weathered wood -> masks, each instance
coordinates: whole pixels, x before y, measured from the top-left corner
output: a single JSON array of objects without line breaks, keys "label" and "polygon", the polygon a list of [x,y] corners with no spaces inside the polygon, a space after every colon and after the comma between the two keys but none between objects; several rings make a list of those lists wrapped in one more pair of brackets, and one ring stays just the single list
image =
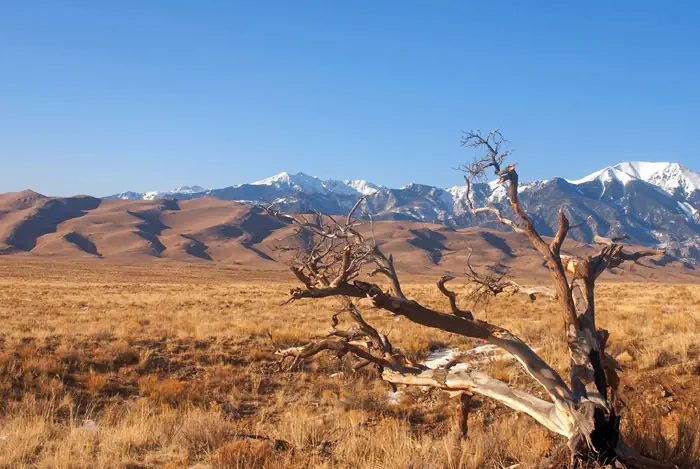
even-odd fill
[{"label": "weathered wood", "polygon": [[[338,320],[334,314],[330,336],[306,345],[276,352],[283,357],[294,356],[293,366],[318,353],[330,350],[340,357],[350,353],[359,358],[353,368],[358,369],[369,364],[376,365],[383,379],[394,387],[401,385],[427,386],[461,394],[456,417],[459,430],[466,434],[470,393],[478,393],[530,416],[550,430],[566,438],[571,463],[598,461],[606,465],[619,459],[629,464],[648,464],[640,467],[669,467],[638,456],[620,441],[619,419],[610,391],[615,391],[618,382],[615,362],[605,351],[609,333],[596,327],[595,281],[604,271],[628,261],[636,262],[643,257],[664,254],[657,250],[625,252],[620,242],[626,238],[596,238],[603,246],[598,254],[581,258],[561,255],[561,248],[571,227],[563,208],[559,212],[559,225],[552,242],[546,243],[518,198],[518,175],[513,164],[502,168],[508,152],[501,149],[505,141],[497,129],[485,136],[478,132],[467,132],[462,144],[485,150],[486,154],[464,168],[470,177],[466,177],[466,203],[473,215],[492,214],[504,225],[526,236],[543,258],[550,272],[553,288],[523,287],[502,275],[479,275],[467,260],[467,277],[478,289],[479,294],[496,295],[506,291],[554,297],[558,302],[570,356],[570,388],[561,376],[516,335],[505,329],[475,318],[471,312],[459,308],[456,295],[444,285],[453,278],[447,275],[437,282],[438,290],[449,299],[449,313],[424,306],[404,295],[392,257],[384,254],[374,239],[368,241],[357,231],[360,221],[355,215],[366,198],[359,199],[343,223],[318,215],[312,223],[303,216],[283,215],[274,207],[265,208],[270,215],[309,234],[313,242],[294,256],[292,270],[303,286],[292,290],[288,301],[336,297],[355,325],[347,331],[337,330]],[[510,353],[544,390],[551,401],[546,401],[475,370],[455,370],[451,363],[442,368],[432,369],[413,363],[389,342],[388,337],[371,326],[352,302],[357,299],[369,299],[375,307],[406,318],[414,323],[490,343]],[[489,168],[507,188],[508,200],[519,222],[505,218],[500,210],[493,207],[475,207],[470,197],[471,177],[479,177]],[[376,284],[357,280],[361,269],[368,264],[390,281],[390,289],[386,291]]]},{"label": "weathered wood", "polygon": [[[510,204],[521,221],[519,232],[525,234],[544,259],[550,271],[565,323],[565,329],[571,360],[570,380],[573,398],[578,414],[573,416],[577,429],[574,435],[570,436],[568,446],[572,453],[572,461],[589,458],[591,451],[599,458],[612,460],[619,437],[619,420],[607,395],[608,383],[605,362],[604,341],[596,328],[594,287],[596,278],[606,269],[620,265],[624,261],[635,261],[644,256],[663,254],[662,251],[647,250],[636,253],[625,253],[617,243],[627,237],[609,239],[597,237],[595,241],[605,245],[598,255],[580,259],[560,256],[560,251],[570,227],[569,221],[561,208],[559,212],[559,227],[555,236],[549,245],[544,242],[518,199],[518,176],[514,165],[500,169],[505,157],[499,156],[498,147],[490,144],[491,133],[484,140],[479,132],[466,134],[465,143],[475,148],[486,148],[487,155],[476,161],[467,171],[474,176],[480,176],[487,168],[492,167],[495,174],[500,177],[498,184],[509,182],[507,192]],[[567,271],[573,274],[573,281],[569,283],[566,275]],[[476,214],[472,203],[468,201],[467,206]]]},{"label": "weathered wood", "polygon": [[512,409],[529,415],[550,430],[558,434],[568,437],[574,434],[574,422],[569,413],[570,408],[563,412],[556,405],[538,398],[478,371],[455,371],[449,370],[445,373],[440,373],[441,370],[426,370],[417,374],[400,372],[386,367],[382,375],[385,380],[395,384],[436,387],[448,391],[457,391],[462,390],[477,393],[493,399],[507,406]]},{"label": "weathered wood", "polygon": [[447,282],[455,278],[450,275],[446,275],[438,279],[437,286],[440,292],[449,299],[450,305],[452,311],[456,316],[465,318],[469,319],[473,319],[473,315],[470,311],[462,310],[458,307],[455,293],[447,289],[445,285]]}]

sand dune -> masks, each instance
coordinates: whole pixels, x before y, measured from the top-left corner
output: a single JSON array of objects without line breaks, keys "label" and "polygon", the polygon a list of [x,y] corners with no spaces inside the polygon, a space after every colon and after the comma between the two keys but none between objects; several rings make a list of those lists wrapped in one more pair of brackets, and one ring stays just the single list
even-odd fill
[{"label": "sand dune", "polygon": [[[287,267],[278,247],[298,244],[305,242],[294,235],[294,228],[281,223],[255,207],[208,197],[190,200],[103,200],[82,196],[63,198],[46,197],[31,191],[0,194],[0,254],[69,259],[94,259],[123,263],[182,262],[238,265],[249,269],[282,270]],[[455,230],[442,225],[409,221],[383,221],[374,223],[374,234],[385,251],[393,254],[398,266],[407,273],[435,275],[446,273],[463,274],[471,248],[473,265],[509,267],[515,276],[546,276],[547,272],[538,254],[524,237],[515,233],[473,228]],[[681,281],[696,279],[700,274],[685,267],[676,260],[667,258],[656,262],[666,264],[663,271],[653,269],[652,260],[630,266],[611,275],[632,280],[647,279]],[[579,255],[597,248],[568,240],[563,251]]]}]

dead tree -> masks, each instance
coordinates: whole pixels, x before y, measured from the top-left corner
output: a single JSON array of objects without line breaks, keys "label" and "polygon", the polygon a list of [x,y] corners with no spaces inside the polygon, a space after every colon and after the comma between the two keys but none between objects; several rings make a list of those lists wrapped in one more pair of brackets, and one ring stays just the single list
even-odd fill
[{"label": "dead tree", "polygon": [[[436,286],[449,301],[450,311],[440,311],[426,307],[404,295],[392,256],[382,252],[373,235],[360,233],[361,216],[358,212],[365,198],[361,198],[343,221],[318,214],[312,216],[282,214],[273,206],[265,207],[269,214],[311,236],[313,243],[295,252],[291,269],[302,285],[290,291],[289,301],[337,297],[354,325],[347,330],[338,329],[338,314],[334,315],[330,335],[305,346],[277,351],[283,358],[292,356],[292,367],[327,349],[341,357],[349,354],[355,357],[354,370],[372,364],[377,367],[383,379],[393,385],[416,385],[434,387],[462,396],[460,409],[465,410],[471,393],[480,394],[530,416],[553,432],[566,438],[571,467],[593,461],[608,464],[618,461],[629,467],[645,468],[670,466],[643,457],[624,444],[620,435],[620,419],[610,394],[617,382],[615,361],[606,351],[609,332],[596,326],[595,282],[605,270],[647,256],[662,255],[663,251],[649,250],[628,253],[618,239],[595,239],[604,245],[597,254],[584,257],[562,256],[561,249],[571,225],[563,210],[559,210],[559,228],[549,243],[540,235],[518,198],[518,175],[513,164],[504,166],[508,151],[501,150],[505,141],[496,129],[484,136],[479,131],[465,133],[463,145],[485,152],[465,168],[466,203],[473,214],[489,213],[506,226],[527,237],[543,258],[551,274],[554,289],[540,288],[528,290],[500,275],[486,276],[479,274],[468,264],[468,276],[477,291],[494,295],[507,290],[522,291],[530,295],[544,294],[556,298],[563,318],[571,368],[568,383],[520,338],[506,329],[475,318],[474,313],[458,308],[455,294],[445,287],[451,277],[442,277]],[[374,306],[424,326],[484,341],[510,353],[542,388],[548,399],[542,399],[478,371],[451,369],[453,363],[436,370],[411,361],[392,345],[386,336],[366,322],[356,304],[356,300],[369,298]],[[517,218],[511,220],[495,207],[475,207],[470,197],[472,181],[490,170],[498,177],[498,184],[506,185],[509,202]],[[376,283],[359,280],[361,271],[372,268],[369,276],[382,275],[390,282],[386,290]],[[459,423],[466,430],[465,414]]]}]

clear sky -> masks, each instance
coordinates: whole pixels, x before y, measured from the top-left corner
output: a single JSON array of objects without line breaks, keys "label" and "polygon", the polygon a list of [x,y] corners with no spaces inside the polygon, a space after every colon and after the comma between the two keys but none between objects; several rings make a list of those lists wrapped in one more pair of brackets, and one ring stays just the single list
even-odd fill
[{"label": "clear sky", "polygon": [[414,181],[444,187],[460,184],[461,176],[451,169],[474,155],[460,146],[461,130],[500,127],[512,144],[522,179],[576,178],[623,160],[677,161],[700,172],[700,2],[680,1],[400,1],[132,0],[76,1],[0,0],[0,192],[33,189],[48,195],[90,194],[102,196],[126,190],[163,190],[193,184],[217,188],[260,179],[282,171],[307,173],[324,178],[360,178],[395,188]]}]

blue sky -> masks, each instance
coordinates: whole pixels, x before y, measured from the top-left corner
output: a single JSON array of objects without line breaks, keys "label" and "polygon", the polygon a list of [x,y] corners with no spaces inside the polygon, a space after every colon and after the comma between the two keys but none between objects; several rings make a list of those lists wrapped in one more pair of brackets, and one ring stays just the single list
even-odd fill
[{"label": "blue sky", "polygon": [[155,190],[190,184],[218,187],[253,181],[281,171],[301,171],[324,178],[361,178],[393,187],[416,182],[446,187],[460,183],[461,176],[451,169],[474,155],[459,146],[462,129],[500,127],[513,146],[523,180],[557,176],[575,178],[624,160],[678,161],[700,172],[700,4],[695,2],[437,1],[48,1],[1,1],[0,7],[0,192],[33,189],[52,196],[85,193],[101,196],[125,190]]}]

